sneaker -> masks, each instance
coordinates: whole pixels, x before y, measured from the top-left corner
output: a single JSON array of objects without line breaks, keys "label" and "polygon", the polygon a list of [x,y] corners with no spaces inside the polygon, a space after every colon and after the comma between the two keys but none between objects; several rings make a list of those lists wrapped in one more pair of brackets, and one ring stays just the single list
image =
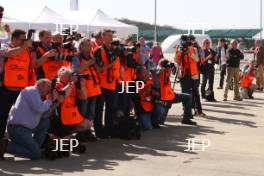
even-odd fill
[{"label": "sneaker", "polygon": [[222,89],[224,88],[220,86],[218,87],[216,88],[218,89]]},{"label": "sneaker", "polygon": [[206,114],[202,112],[201,113],[197,113],[196,116],[201,117],[206,117]]},{"label": "sneaker", "polygon": [[232,100],[239,101],[243,101],[243,99],[239,97],[237,97]]},{"label": "sneaker", "polygon": [[0,160],[4,160],[4,155],[6,152],[7,145],[8,143],[8,139],[0,139]]},{"label": "sneaker", "polygon": [[197,123],[189,119],[185,118],[182,119],[182,124],[191,125],[195,125],[193,126],[197,125]]},{"label": "sneaker", "polygon": [[227,98],[224,98],[223,101],[227,101]]}]

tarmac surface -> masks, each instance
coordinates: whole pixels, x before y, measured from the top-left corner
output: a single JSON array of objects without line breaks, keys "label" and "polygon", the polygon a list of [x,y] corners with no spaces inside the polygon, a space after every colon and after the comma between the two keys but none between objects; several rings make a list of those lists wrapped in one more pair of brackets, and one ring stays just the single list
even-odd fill
[{"label": "tarmac surface", "polygon": [[[264,176],[264,92],[258,92],[254,94],[255,99],[251,100],[245,100],[241,102],[233,101],[233,92],[229,91],[229,101],[223,103],[223,90],[218,90],[215,88],[216,99],[219,101],[214,103],[202,101],[204,111],[208,117],[195,117],[198,126],[189,126],[181,124],[182,104],[173,105],[169,113],[166,125],[159,130],[155,129],[147,132],[143,132],[141,140],[135,140],[127,141],[116,139],[109,139],[87,144],[87,153],[79,156],[75,154],[69,158],[65,158],[54,161],[40,160],[42,161],[31,161],[9,155],[6,155],[8,161],[0,161],[0,176],[20,176],[24,175],[31,176],[40,175],[47,176],[51,175],[80,176],[84,175],[109,176]],[[197,145],[202,144],[204,140],[206,146],[210,140],[210,146],[206,147],[204,151],[185,151],[188,147],[188,143],[187,139],[197,139]],[[179,85],[177,85],[175,90],[179,91]],[[214,84],[218,86],[218,78]]]}]

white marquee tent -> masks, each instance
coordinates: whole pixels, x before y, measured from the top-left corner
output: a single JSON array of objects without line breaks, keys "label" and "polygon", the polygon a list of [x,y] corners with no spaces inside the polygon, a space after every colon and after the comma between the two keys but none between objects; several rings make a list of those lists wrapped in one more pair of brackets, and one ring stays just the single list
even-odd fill
[{"label": "white marquee tent", "polygon": [[112,18],[99,9],[95,11],[85,12],[87,11],[72,11],[67,14],[68,17],[72,19],[75,19],[84,23],[87,25],[86,31],[84,31],[88,34],[101,30],[103,28],[109,28],[117,32],[118,36],[122,37],[133,34],[138,34],[138,27],[126,24]]},{"label": "white marquee tent", "polygon": [[54,11],[48,7],[44,7],[42,11],[40,13],[30,24],[30,28],[32,28],[38,30],[45,28],[50,30],[53,31],[61,31],[61,29],[71,27],[75,29],[77,26],[85,28],[85,25],[78,22],[65,17]]},{"label": "white marquee tent", "polygon": [[[45,28],[54,31],[59,31],[66,28],[72,27],[72,29],[77,30],[82,33],[89,35],[94,32],[96,32],[104,28],[109,28],[117,32],[118,37],[122,37],[133,34],[138,34],[138,27],[134,26],[123,23],[110,17],[100,10],[92,11],[71,11],[65,14],[65,11],[62,15],[46,6],[45,6],[39,14],[34,14],[30,15],[32,19],[26,18],[24,18],[24,21],[20,20],[12,19],[4,19],[4,23],[10,24],[12,30],[16,28],[27,30],[31,28],[38,30]],[[32,18],[33,16],[33,21]]]}]

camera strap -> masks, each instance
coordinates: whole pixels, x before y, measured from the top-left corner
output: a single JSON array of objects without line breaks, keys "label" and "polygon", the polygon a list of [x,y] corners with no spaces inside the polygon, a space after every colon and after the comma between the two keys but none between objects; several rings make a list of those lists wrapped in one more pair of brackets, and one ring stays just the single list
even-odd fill
[{"label": "camera strap", "polygon": [[[96,80],[96,76],[94,74],[95,71],[96,73],[95,68],[94,66],[90,66],[88,67],[90,74],[91,72],[91,76],[93,80],[94,84],[100,84],[100,80],[97,78]],[[81,61],[83,59],[89,61],[87,60],[91,59],[93,58],[89,55],[87,59],[83,54],[80,54],[80,57],[79,57]],[[89,78],[90,80],[90,77]]]}]

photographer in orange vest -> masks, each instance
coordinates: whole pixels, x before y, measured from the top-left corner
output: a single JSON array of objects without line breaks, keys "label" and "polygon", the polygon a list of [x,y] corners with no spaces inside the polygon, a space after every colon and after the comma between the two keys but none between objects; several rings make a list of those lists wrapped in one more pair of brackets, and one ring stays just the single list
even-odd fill
[{"label": "photographer in orange vest", "polygon": [[[84,100],[79,103],[80,110],[84,117],[90,121],[93,122],[95,118],[95,107],[97,99],[97,98],[101,93],[100,81],[99,76],[96,69],[95,63],[95,59],[92,57],[91,52],[92,51],[91,44],[91,40],[87,38],[84,38],[80,40],[79,45],[79,51],[72,61],[72,66],[75,73],[78,73],[88,77],[85,81],[86,88],[87,92],[87,99]],[[88,141],[96,141],[96,137],[93,135],[91,130],[90,129],[85,132],[77,134],[79,140]]]},{"label": "photographer in orange vest", "polygon": [[37,75],[37,79],[44,78],[51,80],[55,77],[56,77],[58,71],[61,67],[63,65],[62,62],[55,59],[57,52],[55,49],[52,49],[52,35],[50,31],[44,29],[39,32],[39,36],[40,42],[36,49],[37,57],[36,63],[37,69],[36,73]]},{"label": "photographer in orange vest", "polygon": [[83,79],[79,79],[77,75],[73,75],[72,69],[65,67],[61,67],[58,72],[58,76],[55,88],[58,91],[59,95],[64,95],[65,97],[57,110],[58,116],[51,118],[50,128],[49,133],[55,138],[62,138],[67,139],[71,138],[73,133],[85,131],[93,126],[93,122],[85,118],[80,112],[78,108],[77,99],[83,100],[87,100],[87,92],[85,82]]},{"label": "photographer in orange vest", "polygon": [[2,76],[2,85],[0,88],[0,105],[1,109],[0,114],[0,138],[3,138],[5,133],[7,120],[9,111],[11,107],[15,102],[21,90],[29,85],[30,73],[30,69],[34,68],[34,66],[29,50],[32,44],[31,40],[26,40],[26,32],[19,29],[17,29],[12,32],[11,37],[11,42],[5,46],[6,50],[4,54],[4,68]]},{"label": "photographer in orange vest", "polygon": [[[158,108],[158,106],[162,106],[163,104],[163,108],[167,108],[167,103],[178,103],[182,102],[184,111],[183,115],[182,124],[195,125],[197,123],[191,120],[193,118],[192,111],[192,98],[190,94],[182,93],[175,93],[171,85],[170,76],[171,75],[173,70],[176,69],[175,65],[167,60],[168,59],[161,59],[159,62],[157,69],[155,71],[155,75],[154,82],[155,82],[154,86],[156,90],[157,90],[159,94],[156,98],[156,103],[155,107]],[[159,116],[155,116],[155,119],[153,119],[153,123],[156,125],[162,124],[165,120],[160,118],[167,118],[163,116],[157,117]]]},{"label": "photographer in orange vest", "polygon": [[[112,136],[113,132],[113,120],[117,107],[117,94],[116,90],[117,82],[120,77],[120,58],[116,55],[114,50],[112,46],[113,36],[113,31],[109,29],[104,29],[102,33],[103,45],[96,50],[94,54],[94,58],[96,59],[96,64],[99,68],[98,71],[100,80],[100,84],[102,92],[102,95],[98,97],[96,107],[96,117],[94,121],[94,126],[97,137],[102,138],[107,138]],[[104,129],[102,122],[103,116],[103,112],[104,102],[105,104],[105,127]]]},{"label": "photographer in orange vest", "polygon": [[206,116],[203,112],[201,103],[200,98],[199,90],[200,80],[200,76],[199,78],[200,73],[198,68],[198,64],[200,60],[197,48],[194,47],[195,39],[193,36],[189,36],[183,35],[181,38],[181,44],[176,47],[175,60],[175,61],[180,67],[178,75],[176,75],[180,78],[181,90],[182,88],[182,93],[186,93],[192,95],[192,104],[195,104],[195,114],[202,117]]},{"label": "photographer in orange vest", "polygon": [[257,89],[257,85],[253,83],[256,74],[255,73],[256,71],[255,64],[251,63],[250,65],[245,65],[242,72],[240,84],[240,94],[241,98],[249,99],[253,99],[254,98],[253,95],[254,91]]}]

